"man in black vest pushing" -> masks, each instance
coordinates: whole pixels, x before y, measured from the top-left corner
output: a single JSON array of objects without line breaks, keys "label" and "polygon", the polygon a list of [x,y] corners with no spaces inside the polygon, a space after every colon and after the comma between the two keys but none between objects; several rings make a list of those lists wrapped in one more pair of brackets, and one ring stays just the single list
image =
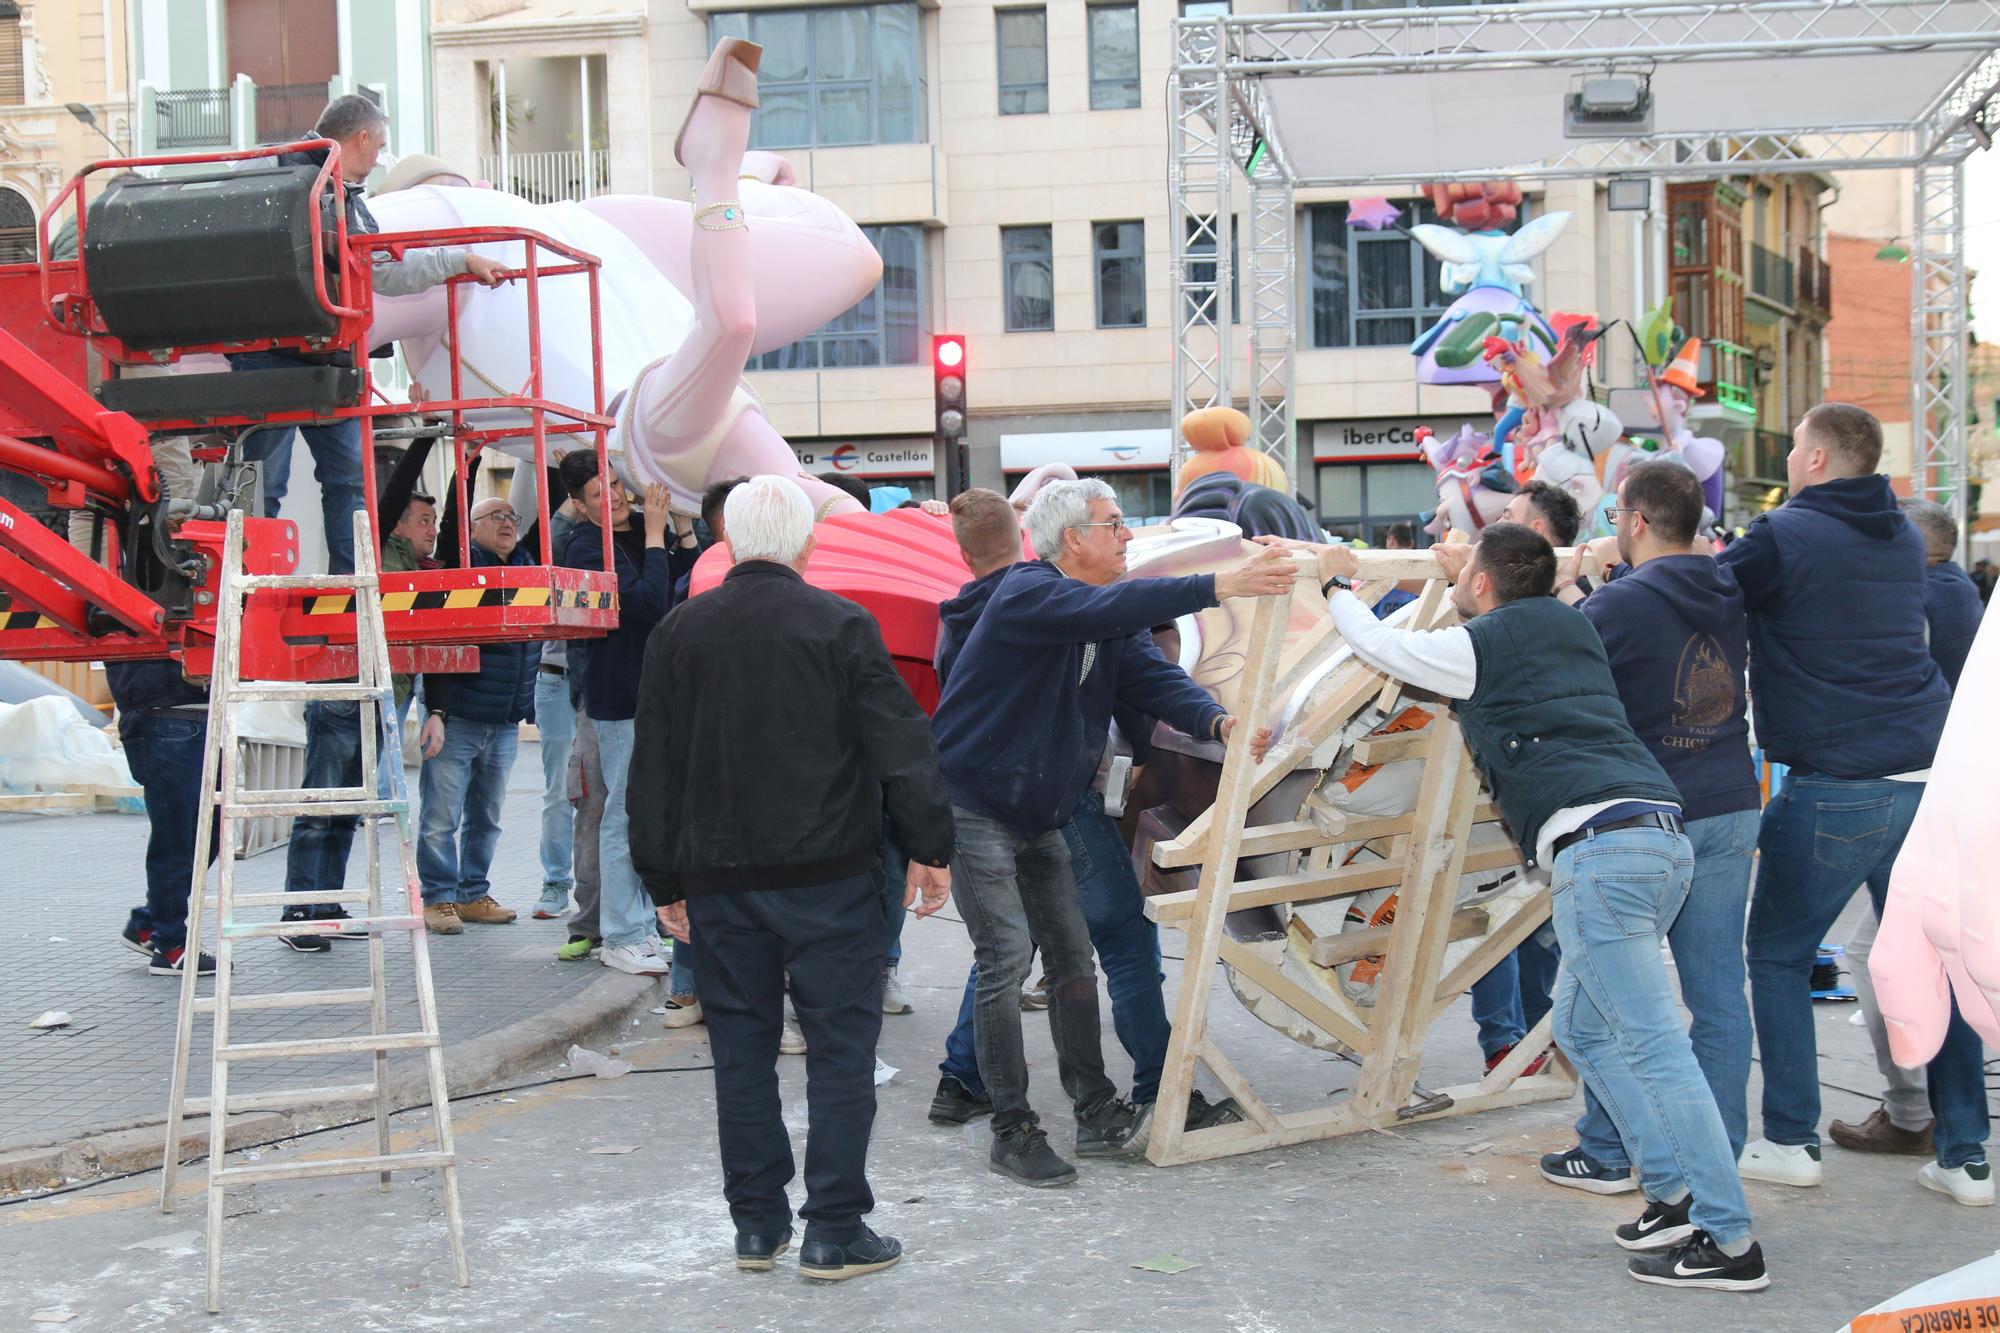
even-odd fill
[{"label": "man in black vest pushing", "polygon": [[1749,1291],[1769,1284],[1721,1116],[1692,1050],[1658,947],[1689,893],[1694,862],[1675,787],[1629,725],[1598,634],[1581,615],[1552,597],[1557,562],[1548,541],[1523,525],[1503,522],[1486,527],[1476,548],[1437,547],[1463,625],[1424,633],[1384,626],[1348,589],[1359,563],[1349,548],[1318,548],[1334,625],[1359,658],[1388,674],[1455,701],[1467,745],[1529,862],[1552,875],[1554,921],[1564,960],[1553,1007],[1555,1034],[1632,1151],[1649,1204],[1640,1218],[1616,1229],[1634,1278],[1659,1285]]}]

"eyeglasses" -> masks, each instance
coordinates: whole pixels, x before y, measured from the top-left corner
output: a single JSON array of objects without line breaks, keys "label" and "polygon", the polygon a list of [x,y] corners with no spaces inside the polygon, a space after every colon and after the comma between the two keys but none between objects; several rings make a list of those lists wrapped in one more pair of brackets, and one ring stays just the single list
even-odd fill
[{"label": "eyeglasses", "polygon": [[1644,514],[1639,507],[1610,507],[1606,509],[1607,522],[1612,526],[1618,526],[1620,521],[1618,516],[1622,513],[1637,514]]},{"label": "eyeglasses", "polygon": [[1129,524],[1121,517],[1113,520],[1085,522],[1072,524],[1071,527],[1080,528],[1107,527],[1119,531],[1130,532]]},{"label": "eyeglasses", "polygon": [[510,508],[490,511],[480,516],[475,522],[494,521],[518,525],[520,520],[518,514]]}]

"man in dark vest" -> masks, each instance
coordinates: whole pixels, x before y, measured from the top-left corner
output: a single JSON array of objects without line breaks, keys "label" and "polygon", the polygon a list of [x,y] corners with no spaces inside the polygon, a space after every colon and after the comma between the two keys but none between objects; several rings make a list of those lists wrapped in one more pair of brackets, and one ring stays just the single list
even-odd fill
[{"label": "man in dark vest", "polygon": [[1361,659],[1388,674],[1454,701],[1467,746],[1531,866],[1546,867],[1553,885],[1554,922],[1564,961],[1553,1008],[1556,1037],[1636,1157],[1648,1204],[1640,1218],[1616,1229],[1617,1243],[1635,1253],[1628,1270],[1639,1280],[1664,1286],[1750,1291],[1769,1282],[1720,1114],[1692,1050],[1658,946],[1687,899],[1695,860],[1681,823],[1680,793],[1629,725],[1598,635],[1587,620],[1552,597],[1557,567],[1550,543],[1523,525],[1499,521],[1485,529],[1476,548],[1438,547],[1463,625],[1427,632],[1394,629],[1376,620],[1348,586],[1359,564],[1348,548],[1320,548],[1320,567],[1336,628]]},{"label": "man in dark vest", "polygon": [[[1916,812],[1951,699],[1948,685],[1926,648],[1925,539],[1900,510],[1886,477],[1878,473],[1883,434],[1875,417],[1850,404],[1823,403],[1801,419],[1787,461],[1791,498],[1756,522],[1718,558],[1741,585],[1749,618],[1754,729],[1769,758],[1791,770],[1764,810],[1746,948],[1753,1015],[1762,1062],[1763,1138],[1745,1146],[1740,1165],[1744,1177],[1801,1187],[1820,1183],[1820,1098],[1809,974],[1819,945],[1860,885],[1884,885]],[[1942,1046],[1928,1067],[1936,1161],[1921,1168],[1920,1182],[1963,1203],[1991,1205],[1995,1194],[1984,1148],[1988,1125],[1980,1039],[1955,1011]],[[1878,915],[1884,891],[1870,887]]]}]

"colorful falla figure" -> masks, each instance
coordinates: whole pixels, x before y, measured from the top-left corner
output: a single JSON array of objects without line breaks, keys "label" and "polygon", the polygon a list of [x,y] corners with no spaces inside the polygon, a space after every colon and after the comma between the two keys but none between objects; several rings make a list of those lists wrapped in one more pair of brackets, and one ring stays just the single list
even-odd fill
[{"label": "colorful falla figure", "polygon": [[1527,222],[1512,234],[1491,231],[1470,233],[1436,224],[1416,224],[1408,232],[1442,263],[1441,282],[1444,292],[1460,294],[1438,323],[1413,342],[1409,351],[1419,358],[1418,382],[1428,384],[1489,384],[1499,380],[1499,372],[1480,358],[1485,337],[1500,336],[1552,355],[1558,346],[1554,330],[1523,294],[1523,286],[1534,278],[1528,262],[1552,245],[1572,215],[1561,210]]}]

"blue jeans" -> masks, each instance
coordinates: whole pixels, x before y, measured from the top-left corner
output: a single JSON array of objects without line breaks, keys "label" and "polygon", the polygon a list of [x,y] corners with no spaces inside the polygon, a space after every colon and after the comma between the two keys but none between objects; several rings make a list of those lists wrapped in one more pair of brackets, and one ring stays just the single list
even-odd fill
[{"label": "blue jeans", "polygon": [[[1143,896],[1119,827],[1103,810],[1102,797],[1092,792],[1062,833],[1068,849],[1078,897],[1091,942],[1106,977],[1115,1032],[1134,1064],[1132,1101],[1143,1104],[1155,1100],[1172,1029],[1163,1002],[1161,956],[1157,926],[1143,914]],[[976,964],[968,978],[957,1022],[947,1041],[946,1056],[939,1069],[976,1094],[984,1094],[974,1048],[973,1014],[979,974]]]},{"label": "blue jeans", "polygon": [[500,834],[500,814],[509,773],[518,752],[518,723],[491,724],[447,716],[443,744],[438,754],[423,763],[420,781],[421,805],[417,862],[424,904],[471,903],[490,894],[488,874]]},{"label": "blue jeans", "polygon": [[[303,788],[359,787],[361,780],[359,704],[351,701],[309,702],[304,709],[307,736]],[[358,820],[355,816],[301,816],[294,819],[287,853],[286,890],[295,892],[334,891],[345,884],[347,864]],[[340,910],[330,904],[297,909],[310,917],[327,917]],[[400,762],[400,755],[386,756],[380,777],[387,778],[387,762]]]},{"label": "blue jeans", "polygon": [[559,885],[568,890],[573,884],[573,837],[574,813],[568,798],[568,763],[575,732],[575,714],[570,702],[568,676],[538,670],[535,688],[535,718],[540,736],[540,757],[543,776],[540,846],[544,885]]},{"label": "blue jeans", "polygon": [[[119,724],[124,750],[133,775],[143,789],[150,830],[146,856],[146,895],[144,904],[131,912],[129,923],[133,929],[151,932],[153,946],[167,953],[185,944],[188,899],[192,888],[207,726],[203,715],[174,711],[121,712]],[[212,831],[208,862],[215,860],[217,848]]]},{"label": "blue jeans", "polygon": [[1471,1015],[1478,1026],[1478,1039],[1484,1058],[1491,1060],[1523,1039],[1549,1010],[1560,959],[1551,926],[1544,926],[1508,954],[1495,968],[1470,986]]},{"label": "blue jeans", "polygon": [[[242,458],[263,464],[264,517],[277,518],[289,481],[294,433],[303,435],[314,460],[315,476],[319,482],[330,574],[353,573],[352,515],[365,508],[360,422],[354,418],[321,425],[259,427],[245,432],[239,441]],[[250,371],[310,365],[294,353],[272,350],[229,355],[232,370]]]},{"label": "blue jeans", "polygon": [[1695,860],[1686,835],[1657,828],[1626,828],[1599,833],[1567,846],[1553,858],[1552,872],[1554,919],[1564,961],[1554,1000],[1554,1027],[1559,1042],[1637,1157],[1641,1184],[1650,1199],[1673,1203],[1692,1192],[1691,1220],[1721,1244],[1730,1245],[1749,1237],[1750,1217],[1724,1125],[1681,1020],[1659,946],[1689,896]]},{"label": "blue jeans", "polygon": [[[1750,809],[1693,821],[1686,826],[1695,861],[1688,899],[1668,931],[1683,1000],[1692,1017],[1690,1035],[1693,1051],[1720,1114],[1733,1157],[1740,1157],[1747,1135],[1747,1083],[1752,1047],[1750,1014],[1745,992],[1744,934],[1752,857],[1757,839],[1759,812]],[[1629,1169],[1630,1158],[1608,1114],[1586,1085],[1584,1114],[1577,1123],[1581,1147],[1592,1158],[1613,1169]]]},{"label": "blue jeans", "polygon": [[[599,917],[605,947],[638,944],[658,934],[658,919],[651,899],[638,877],[631,858],[626,793],[629,768],[634,745],[634,723],[629,719],[614,721],[592,719],[598,742],[606,797],[599,832],[599,867],[601,886]],[[692,969],[675,968],[676,986],[684,974],[691,984]],[[675,949],[677,962],[682,951]]]},{"label": "blue jeans", "polygon": [[[1921,801],[1924,784],[1872,779],[1855,780],[1793,774],[1765,808],[1759,837],[1760,860],[1749,919],[1747,951],[1752,1007],[1762,1064],[1764,1137],[1780,1145],[1817,1144],[1821,1105],[1809,974],[1819,945],[1858,887],[1866,883],[1879,916],[1888,875]],[[1948,1168],[1984,1160],[1988,1122],[1981,1042],[1954,1007],[1943,1045],[1927,1067],[1937,1162]]]}]

